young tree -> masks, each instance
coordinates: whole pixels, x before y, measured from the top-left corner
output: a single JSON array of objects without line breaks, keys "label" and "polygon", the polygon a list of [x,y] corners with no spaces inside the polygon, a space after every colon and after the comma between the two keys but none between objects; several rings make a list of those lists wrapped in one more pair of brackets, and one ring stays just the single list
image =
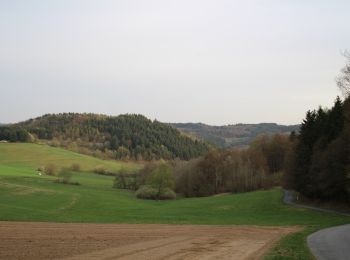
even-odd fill
[{"label": "young tree", "polygon": [[174,187],[174,178],[172,170],[170,166],[164,162],[162,162],[151,174],[147,182],[151,187],[155,188],[157,192],[156,195],[156,199],[160,199],[162,194],[163,194],[166,189],[173,189]]},{"label": "young tree", "polygon": [[129,149],[123,146],[120,146],[117,150],[115,154],[116,158],[119,159],[129,159],[130,155],[130,153]]}]

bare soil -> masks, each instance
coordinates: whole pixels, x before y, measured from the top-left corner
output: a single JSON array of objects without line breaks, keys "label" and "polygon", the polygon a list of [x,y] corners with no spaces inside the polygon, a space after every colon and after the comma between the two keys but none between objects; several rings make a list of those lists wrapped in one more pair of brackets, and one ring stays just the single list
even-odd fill
[{"label": "bare soil", "polygon": [[54,223],[22,222],[0,222],[0,259],[69,259],[73,260],[88,259],[200,259],[260,259],[274,243],[286,234],[297,231],[299,227],[262,227],[228,226],[182,225],[149,225],[139,224],[133,225],[125,224],[76,224]]}]

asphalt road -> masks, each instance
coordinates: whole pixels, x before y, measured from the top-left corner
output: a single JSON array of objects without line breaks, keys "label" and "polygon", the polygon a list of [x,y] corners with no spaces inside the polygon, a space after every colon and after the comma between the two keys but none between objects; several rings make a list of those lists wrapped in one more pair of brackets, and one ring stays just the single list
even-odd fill
[{"label": "asphalt road", "polygon": [[[297,207],[309,209],[323,212],[336,214],[338,215],[349,216],[350,218],[350,214],[348,213],[340,212],[335,210],[319,208],[317,207],[300,204],[295,202],[294,199],[293,194],[292,192],[288,190],[284,190],[284,195],[283,200],[285,204],[291,205]],[[350,254],[348,259],[350,260]],[[350,247],[350,244],[349,245]]]},{"label": "asphalt road", "polygon": [[[312,234],[307,238],[307,242],[310,249],[314,256],[319,260],[350,260],[350,224],[346,225],[324,229],[319,231]],[[350,216],[350,214],[340,212],[333,210],[324,209],[306,205],[302,205],[294,202],[294,198],[292,192],[284,189],[284,203],[294,206],[304,208],[325,212],[342,215]]]},{"label": "asphalt road", "polygon": [[350,224],[348,225],[340,226],[321,230],[317,232],[310,235],[307,239],[308,244],[311,250],[315,257],[319,260],[346,260],[350,259]]}]

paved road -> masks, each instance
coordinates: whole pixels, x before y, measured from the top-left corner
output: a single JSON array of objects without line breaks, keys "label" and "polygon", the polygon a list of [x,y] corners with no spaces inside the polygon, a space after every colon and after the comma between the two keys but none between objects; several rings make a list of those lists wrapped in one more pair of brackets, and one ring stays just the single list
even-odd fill
[{"label": "paved road", "polygon": [[[293,194],[292,192],[288,190],[284,190],[284,195],[283,200],[285,204],[291,205],[297,207],[309,209],[323,212],[336,214],[338,215],[349,216],[350,218],[350,214],[348,213],[340,212],[335,210],[327,209],[320,208],[312,206],[300,204],[295,202],[294,199]],[[348,259],[350,260],[350,254]],[[349,245],[350,247],[350,244]]]},{"label": "paved road", "polygon": [[[310,249],[314,256],[319,260],[350,260],[350,224],[331,228],[324,229],[312,234],[307,238],[307,242]],[[340,212],[333,210],[324,209],[305,205],[298,204],[294,202],[294,198],[292,192],[284,190],[284,203],[298,207],[310,209],[325,212],[342,215],[350,216],[350,214]]]},{"label": "paved road", "polygon": [[350,224],[348,225],[340,226],[321,230],[317,232],[310,235],[307,239],[308,244],[311,250],[315,257],[319,260],[346,260],[350,259]]}]

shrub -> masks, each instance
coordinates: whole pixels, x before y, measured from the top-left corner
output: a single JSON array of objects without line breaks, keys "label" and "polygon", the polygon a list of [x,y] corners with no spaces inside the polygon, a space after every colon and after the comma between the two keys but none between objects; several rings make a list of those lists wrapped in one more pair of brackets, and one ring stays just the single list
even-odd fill
[{"label": "shrub", "polygon": [[140,189],[136,193],[137,198],[153,199],[172,199],[176,198],[176,195],[172,189],[174,188],[174,177],[172,167],[162,160],[159,164],[149,164],[144,167],[140,172],[137,179],[135,187],[140,186]]},{"label": "shrub", "polygon": [[165,200],[171,200],[176,198],[176,195],[174,191],[169,188],[165,188],[159,196],[159,194],[157,189],[149,185],[145,185],[140,187],[140,189],[136,191],[136,197],[139,198],[145,199],[149,199],[156,200],[154,199]]},{"label": "shrub", "polygon": [[50,176],[54,176],[56,172],[56,166],[52,163],[47,164],[44,168],[45,175],[46,174]]},{"label": "shrub", "polygon": [[141,186],[136,192],[136,196],[137,198],[148,199],[155,199],[157,195],[157,190],[148,185],[143,185],[145,186]]},{"label": "shrub", "polygon": [[169,188],[165,188],[160,197],[160,199],[165,200],[171,200],[176,199],[176,193],[172,190]]},{"label": "shrub", "polygon": [[71,177],[72,177],[72,173],[69,169],[65,168],[63,168],[63,170],[62,168],[58,174],[58,182],[60,182],[66,184],[70,183]]},{"label": "shrub", "polygon": [[73,163],[70,168],[72,171],[78,172],[82,169],[81,168],[80,164],[76,163]]},{"label": "shrub", "polygon": [[113,186],[113,188],[122,189],[136,190],[138,189],[140,185],[137,182],[137,173],[129,172],[124,169],[122,169],[117,173],[115,174],[115,178]]},{"label": "shrub", "polygon": [[93,172],[99,174],[103,175],[106,175],[107,171],[103,166],[96,166],[93,171],[95,171]]},{"label": "shrub", "polygon": [[40,172],[45,172],[45,167],[43,166],[41,166],[37,168],[37,171]]},{"label": "shrub", "polygon": [[57,183],[65,184],[76,185],[80,185],[80,183],[78,182],[72,182],[71,179],[73,174],[72,174],[71,170],[67,168],[62,168],[64,169],[61,169],[57,176],[58,178],[54,181]]}]

